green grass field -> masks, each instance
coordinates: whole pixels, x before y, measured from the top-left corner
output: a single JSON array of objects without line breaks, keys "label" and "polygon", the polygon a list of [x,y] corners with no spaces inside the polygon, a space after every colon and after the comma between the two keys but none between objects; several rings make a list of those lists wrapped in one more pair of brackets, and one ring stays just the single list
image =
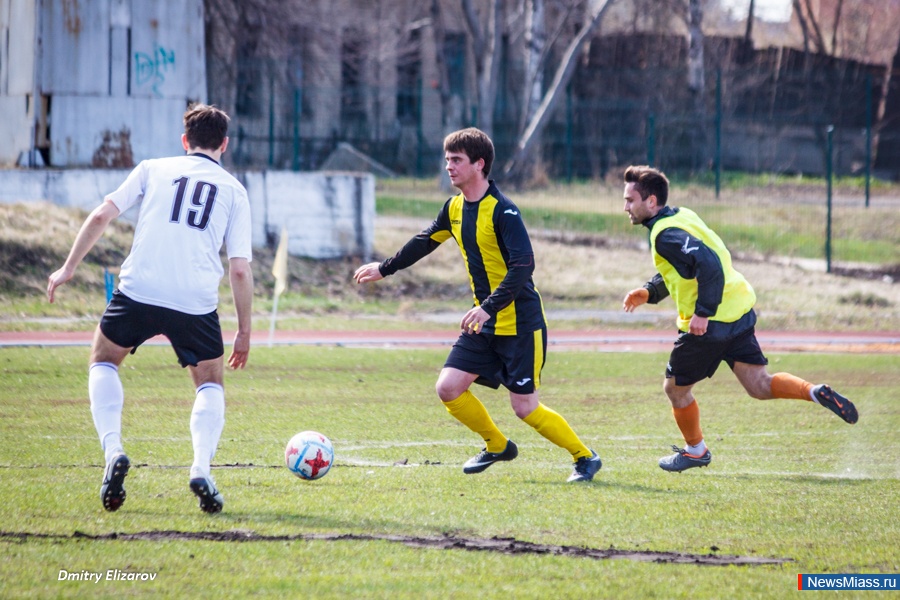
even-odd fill
[{"label": "green grass field", "polygon": [[[543,402],[562,413],[605,462],[594,482],[568,485],[569,458],[515,418],[503,392],[475,389],[505,433],[520,445],[520,457],[475,476],[462,475],[461,464],[481,447],[480,440],[445,413],[432,389],[446,350],[398,350],[309,347],[255,348],[247,371],[227,374],[227,421],[213,473],[227,501],[223,514],[201,514],[187,486],[191,449],[188,425],[193,389],[168,347],[150,346],[127,359],[121,371],[126,394],[123,437],[134,466],[126,481],[128,500],[118,513],[105,513],[98,498],[102,459],[86,399],[87,348],[1,348],[3,392],[0,396],[0,597],[156,597],[471,598],[776,598],[796,590],[798,573],[900,573],[900,408],[897,391],[900,357],[891,355],[770,355],[770,371],[786,370],[814,381],[827,381],[857,401],[861,421],[852,427],[816,404],[788,400],[761,402],[748,399],[725,367],[696,389],[713,458],[710,468],[678,474],[663,473],[655,463],[679,437],[661,388],[665,355],[553,351],[544,372]],[[301,482],[283,467],[283,447],[292,434],[304,429],[321,430],[336,444],[336,466],[319,482]],[[641,561],[643,551],[772,562],[726,566]],[[59,581],[59,574],[114,571],[155,574],[153,581]],[[592,559],[590,550],[634,553],[615,559]]]}]

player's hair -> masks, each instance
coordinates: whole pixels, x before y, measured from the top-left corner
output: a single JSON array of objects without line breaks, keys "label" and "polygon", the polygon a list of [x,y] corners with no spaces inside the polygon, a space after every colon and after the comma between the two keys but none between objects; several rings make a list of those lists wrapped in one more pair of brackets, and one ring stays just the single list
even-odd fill
[{"label": "player's hair", "polygon": [[211,150],[216,150],[221,146],[227,136],[228,126],[230,119],[226,113],[217,107],[200,103],[189,106],[183,117],[184,129],[190,147]]},{"label": "player's hair", "polygon": [[651,195],[656,195],[658,206],[665,206],[667,202],[668,191],[669,187],[669,181],[663,172],[646,165],[628,166],[625,172],[624,177],[626,183],[635,183],[634,188],[640,195],[643,201]]},{"label": "player's hair", "polygon": [[473,164],[479,159],[484,159],[483,173],[486,178],[489,174],[494,160],[494,146],[489,136],[478,128],[470,127],[451,133],[444,138],[443,148],[445,152],[464,152]]}]

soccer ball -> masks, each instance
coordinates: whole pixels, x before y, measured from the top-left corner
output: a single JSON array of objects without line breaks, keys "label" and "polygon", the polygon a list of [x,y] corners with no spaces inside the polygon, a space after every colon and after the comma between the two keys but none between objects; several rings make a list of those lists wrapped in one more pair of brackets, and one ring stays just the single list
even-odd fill
[{"label": "soccer ball", "polygon": [[285,462],[288,469],[299,478],[306,480],[316,480],[327,474],[333,464],[334,452],[332,443],[326,436],[314,431],[303,431],[293,436],[285,448]]}]

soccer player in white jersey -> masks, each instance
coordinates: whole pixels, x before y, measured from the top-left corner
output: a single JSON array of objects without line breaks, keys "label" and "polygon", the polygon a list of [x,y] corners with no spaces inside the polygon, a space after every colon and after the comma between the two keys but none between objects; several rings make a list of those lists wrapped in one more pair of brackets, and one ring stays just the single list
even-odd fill
[{"label": "soccer player in white jersey", "polygon": [[70,280],[79,264],[113,219],[134,205],[141,204],[132,249],[121,268],[119,285],[95,332],[90,358],[89,393],[93,420],[105,454],[106,465],[100,496],[107,511],[116,511],[125,500],[124,480],[131,465],[122,444],[121,421],[124,397],[117,367],[146,340],[161,334],[168,338],[181,365],[189,368],[197,393],[190,421],[194,457],[188,486],[199,499],[200,510],[215,514],[225,503],[209,472],[224,424],[224,345],[217,311],[219,282],[225,272],[219,254],[224,242],[229,262],[229,277],[239,325],[228,364],[234,370],[245,367],[250,347],[252,293],[250,208],[246,188],[218,164],[228,145],[227,132],[229,117],[217,107],[197,104],[184,113],[183,156],[141,161],[119,188],[110,194],[88,217],[78,233],[63,267],[49,276],[47,295],[52,304],[57,287]]}]

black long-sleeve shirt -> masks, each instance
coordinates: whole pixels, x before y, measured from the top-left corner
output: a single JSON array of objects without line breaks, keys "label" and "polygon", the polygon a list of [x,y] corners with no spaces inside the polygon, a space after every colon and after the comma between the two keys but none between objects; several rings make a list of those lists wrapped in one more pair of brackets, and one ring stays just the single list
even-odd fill
[{"label": "black long-sleeve shirt", "polygon": [[531,278],[535,268],[534,253],[518,207],[502,194],[492,180],[485,196],[476,202],[467,202],[462,194],[450,198],[430,226],[409,240],[396,255],[382,262],[379,269],[384,277],[410,266],[433,251],[451,236],[458,242],[470,278],[475,302],[492,317],[485,325],[483,331],[504,335],[533,332],[545,325],[541,298]]},{"label": "black long-sleeve shirt", "polygon": [[[701,317],[713,317],[722,301],[725,282],[724,270],[718,255],[703,242],[683,229],[676,227],[668,227],[659,233],[655,242],[656,252],[670,264],[683,279],[697,279],[698,294],[693,313]],[[754,326],[756,322],[755,312],[751,310],[743,317],[732,323],[725,323],[710,321],[707,334],[710,338],[731,337]],[[656,304],[670,295],[661,274],[656,273],[643,287],[649,291],[648,303]],[[659,211],[656,216],[641,223],[650,231],[659,220],[675,215],[678,209],[667,206]]]}]

